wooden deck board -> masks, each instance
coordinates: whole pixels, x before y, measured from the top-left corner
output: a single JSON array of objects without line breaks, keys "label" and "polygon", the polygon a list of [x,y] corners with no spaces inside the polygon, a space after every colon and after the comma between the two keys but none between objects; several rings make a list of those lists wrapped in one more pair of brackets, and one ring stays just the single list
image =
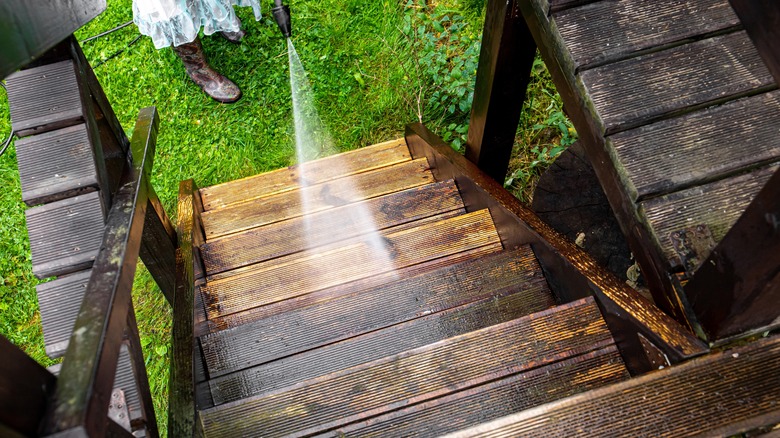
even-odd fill
[{"label": "wooden deck board", "polygon": [[209,275],[301,251],[384,229],[451,211],[462,211],[463,204],[454,181],[435,183],[332,209],[250,230],[210,241],[201,246],[201,254]]},{"label": "wooden deck board", "polygon": [[328,209],[342,206],[352,203],[427,184],[434,181],[426,159],[418,159],[368,172],[305,187],[299,190],[285,192],[278,195],[232,205],[228,207],[204,212],[202,218],[207,240],[256,227]]},{"label": "wooden deck board", "polygon": [[326,182],[331,180],[388,166],[411,160],[409,152],[404,139],[398,139],[305,163],[201,189],[204,211],[212,210],[250,199],[273,195],[298,188],[304,180],[308,185]]},{"label": "wooden deck board", "polygon": [[246,325],[200,337],[211,376],[216,376],[247,367],[257,365],[334,342],[413,319],[429,313],[438,312],[489,296],[518,292],[523,304],[515,307],[517,311],[526,312],[516,317],[551,307],[555,304],[533,253],[527,247],[519,251],[509,251],[490,257],[477,259],[391,283],[369,290],[341,296],[331,300],[266,318]]},{"label": "wooden deck board", "polygon": [[552,16],[575,62],[575,68],[584,69],[594,65],[612,62],[643,50],[656,50],[661,47],[720,31],[737,28],[740,23],[727,0],[658,0],[654,1],[600,1],[579,7],[567,9]]},{"label": "wooden deck board", "polygon": [[[722,239],[757,193],[779,167],[774,165],[761,168],[748,173],[701,186],[695,187],[658,198],[648,200],[640,204],[640,212],[645,216],[661,246],[666,257],[670,260],[673,267],[678,267],[682,265],[669,236],[673,232],[701,224],[708,226],[716,243]],[[699,254],[703,260],[709,254]]]},{"label": "wooden deck board", "polygon": [[680,117],[663,121],[613,135],[607,139],[626,171],[626,184],[634,199],[640,200],[661,194],[669,193],[722,178],[726,175],[780,159],[780,91],[773,91],[702,110]]},{"label": "wooden deck board", "polygon": [[211,281],[201,288],[206,298],[210,318],[237,312],[306,294],[314,291],[383,273],[414,264],[483,246],[494,244],[500,241],[487,210],[482,210],[439,222],[386,235],[375,235],[376,239],[370,239],[324,253],[318,253],[267,269],[261,264],[254,270],[223,279]]},{"label": "wooden deck board", "polygon": [[777,87],[745,31],[734,33],[715,37],[666,50],[584,71],[579,76],[608,134],[646,124],[659,118],[697,106],[731,99]]},{"label": "wooden deck board", "polygon": [[91,269],[59,278],[53,281],[42,283],[36,286],[41,320],[45,344],[46,354],[53,359],[63,356],[66,350],[72,330],[82,302],[91,273]]},{"label": "wooden deck board", "polygon": [[393,356],[318,378],[269,394],[219,406],[201,412],[201,420],[205,434],[212,437],[241,435],[262,430],[264,436],[319,433],[406,406],[422,402],[517,373],[523,372],[612,345],[612,340],[595,303],[590,298],[533,315],[483,329]]}]

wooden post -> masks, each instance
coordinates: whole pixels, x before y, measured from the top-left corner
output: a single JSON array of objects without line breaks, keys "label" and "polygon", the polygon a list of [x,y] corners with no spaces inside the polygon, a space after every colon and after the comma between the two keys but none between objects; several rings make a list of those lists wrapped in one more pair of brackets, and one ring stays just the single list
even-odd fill
[{"label": "wooden post", "polygon": [[487,8],[467,142],[466,157],[493,178],[503,184],[506,175],[514,141],[536,51],[536,44],[517,6],[517,0],[491,0]]},{"label": "wooden post", "polygon": [[777,43],[780,39],[780,3],[776,0],[729,0],[732,6],[767,67],[777,83],[780,85],[780,44]]}]

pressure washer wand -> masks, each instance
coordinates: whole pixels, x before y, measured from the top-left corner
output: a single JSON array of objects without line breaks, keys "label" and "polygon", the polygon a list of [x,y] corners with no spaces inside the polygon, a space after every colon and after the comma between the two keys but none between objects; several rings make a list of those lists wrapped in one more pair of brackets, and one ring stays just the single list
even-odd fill
[{"label": "pressure washer wand", "polygon": [[283,5],[282,0],[275,0],[275,5],[272,9],[273,15],[281,32],[285,38],[291,38],[291,21],[290,10],[287,5]]}]

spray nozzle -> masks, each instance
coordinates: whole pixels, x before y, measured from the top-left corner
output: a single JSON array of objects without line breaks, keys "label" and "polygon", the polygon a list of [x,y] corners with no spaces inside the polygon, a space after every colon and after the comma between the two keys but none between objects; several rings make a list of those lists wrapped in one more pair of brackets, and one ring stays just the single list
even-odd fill
[{"label": "spray nozzle", "polygon": [[272,13],[279,28],[284,37],[289,38],[291,37],[291,23],[290,10],[288,6],[282,4],[282,0],[275,0],[275,5],[272,9]]}]

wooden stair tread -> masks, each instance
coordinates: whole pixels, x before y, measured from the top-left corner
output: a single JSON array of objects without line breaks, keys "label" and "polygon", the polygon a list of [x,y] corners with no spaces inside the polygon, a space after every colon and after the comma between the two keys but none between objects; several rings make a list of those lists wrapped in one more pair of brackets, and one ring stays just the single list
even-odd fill
[{"label": "wooden stair tread", "polygon": [[404,139],[398,139],[379,144],[274,171],[269,172],[217,185],[200,189],[204,210],[209,211],[254,198],[268,196],[299,188],[302,180],[306,181],[309,185],[323,183],[331,180],[412,160]]},{"label": "wooden stair tread", "polygon": [[36,286],[46,354],[53,359],[63,356],[67,348],[69,339],[84,296],[91,273],[91,269],[61,277],[53,281],[42,283]]},{"label": "wooden stair tread", "polygon": [[500,241],[487,209],[422,226],[385,235],[379,233],[372,238],[351,245],[324,253],[317,253],[266,269],[260,264],[257,269],[227,278],[209,282],[200,288],[207,300],[208,314],[210,318],[237,312],[306,294],[314,291],[341,284],[411,265],[484,246],[500,245]]},{"label": "wooden stair tread", "polygon": [[16,72],[7,77],[7,83],[9,106],[13,130],[19,137],[72,125],[82,120],[81,98],[74,65],[72,61],[68,60]]},{"label": "wooden stair tread", "polygon": [[102,203],[99,191],[31,208],[25,211],[32,256],[33,272],[40,279],[58,275],[63,275],[85,269],[91,266],[102,242],[104,227],[104,216]]},{"label": "wooden stair tread", "polygon": [[79,125],[20,139],[15,143],[22,190],[22,199],[29,206],[59,200],[79,193],[93,187],[97,189],[98,183],[93,154],[85,124]]},{"label": "wooden stair tread", "polygon": [[715,32],[738,27],[740,23],[727,0],[657,0],[652,2],[634,1],[599,1],[553,14],[553,18],[571,54],[577,69],[582,70],[596,64],[611,62],[643,50],[653,49]]},{"label": "wooden stair tread", "polygon": [[[296,311],[301,308],[331,300],[341,296],[360,293],[371,289],[433,271],[440,268],[483,257],[487,257],[500,253],[503,249],[501,244],[497,243],[493,245],[483,246],[405,267],[389,272],[319,290],[305,295],[236,313],[216,317],[209,320],[203,326],[196,326],[196,335],[199,336],[257,321],[287,312]],[[201,304],[206,301],[199,298]],[[203,307],[204,316],[206,311]]]},{"label": "wooden stair tread", "polygon": [[422,158],[375,170],[305,187],[299,190],[289,191],[269,197],[231,205],[221,209],[206,211],[201,215],[207,240],[280,221],[348,204],[427,184],[434,181],[426,159]]},{"label": "wooden stair tread", "polygon": [[629,375],[615,346],[611,346],[600,350],[574,357],[527,372],[521,373],[464,391],[347,426],[318,436],[355,437],[401,436],[406,437],[436,437],[557,400],[628,379]]},{"label": "wooden stair tread", "polygon": [[455,437],[510,436],[541,437],[581,435],[587,424],[586,435],[610,437],[635,436],[670,437],[689,436],[736,436],[761,426],[772,426],[780,421],[780,405],[777,398],[780,390],[780,336],[755,341],[748,345],[694,359],[682,364],[522,412],[451,435]]},{"label": "wooden stair tread", "polygon": [[262,430],[265,437],[285,434],[310,434],[322,432],[408,405],[418,403],[514,374],[523,372],[612,345],[613,341],[594,301],[590,298],[459,336],[315,379],[263,396],[249,398],[201,411],[202,428],[206,436],[234,436]]},{"label": "wooden stair tread", "polygon": [[[702,224],[707,225],[715,242],[719,242],[733,225],[758,192],[762,188],[777,169],[777,164],[757,169],[749,173],[732,177],[708,184],[692,188],[642,202],[640,211],[649,223],[665,255],[670,261],[673,267],[681,267],[682,263],[674,248],[670,237],[671,233]],[[707,258],[707,254],[699,254],[702,260]]]},{"label": "wooden stair tread", "polygon": [[739,31],[599,67],[581,72],[580,78],[608,134],[642,125],[660,117],[698,105],[739,97],[758,90],[776,88],[775,83],[746,33]]},{"label": "wooden stair tread", "polygon": [[634,200],[646,198],[687,188],[692,185],[704,183],[721,178],[728,174],[760,164],[780,159],[780,143],[777,139],[777,128],[780,124],[780,90],[737,100],[720,106],[705,109],[677,118],[662,121],[613,135],[608,140],[625,172],[625,182]]},{"label": "wooden stair tread", "polygon": [[464,206],[454,181],[450,180],[401,191],[357,203],[287,220],[209,241],[201,246],[201,255],[209,275],[302,251],[313,245],[322,245],[429,217],[451,211],[463,211]]},{"label": "wooden stair tread", "polygon": [[472,260],[406,279],[396,281],[373,289],[335,298],[331,300],[270,317],[238,327],[203,336],[200,340],[211,376],[216,376],[257,365],[361,334],[492,296],[510,293],[521,293],[522,305],[517,305],[517,309],[526,312],[516,317],[550,308],[555,303],[530,247],[516,251],[508,251],[489,257]]}]

